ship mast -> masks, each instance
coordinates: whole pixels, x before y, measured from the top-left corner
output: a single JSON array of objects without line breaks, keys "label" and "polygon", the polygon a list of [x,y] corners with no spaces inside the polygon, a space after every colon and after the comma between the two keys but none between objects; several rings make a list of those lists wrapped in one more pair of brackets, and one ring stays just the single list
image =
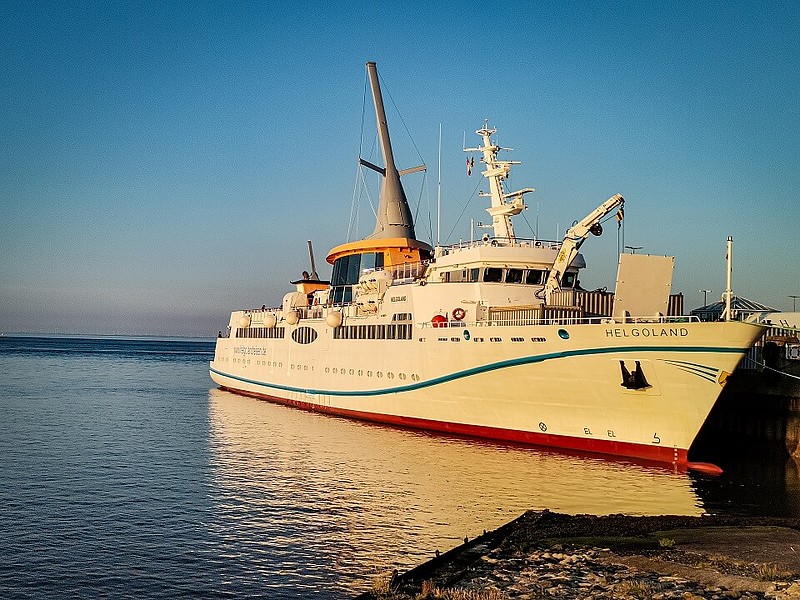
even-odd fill
[{"label": "ship mast", "polygon": [[489,196],[491,200],[491,206],[485,210],[492,216],[492,224],[495,238],[513,245],[516,239],[511,221],[511,217],[520,213],[526,208],[523,197],[525,193],[533,192],[534,188],[527,188],[509,193],[505,192],[503,181],[507,179],[512,164],[520,164],[520,161],[503,161],[497,160],[497,153],[501,150],[512,150],[492,144],[491,136],[496,132],[496,128],[488,129],[488,121],[482,129],[475,132],[483,138],[483,146],[478,148],[465,148],[464,152],[482,152],[483,156],[482,160],[488,168],[481,174],[489,181],[490,189],[489,193],[480,192],[482,196]]},{"label": "ship mast", "polygon": [[377,125],[384,167],[379,167],[363,159],[359,159],[361,164],[377,172],[383,177],[376,219],[376,228],[367,239],[396,238],[416,239],[412,216],[404,190],[400,181],[400,176],[409,173],[426,169],[425,165],[399,171],[395,165],[376,65],[374,62],[368,62],[367,66],[376,113]]}]

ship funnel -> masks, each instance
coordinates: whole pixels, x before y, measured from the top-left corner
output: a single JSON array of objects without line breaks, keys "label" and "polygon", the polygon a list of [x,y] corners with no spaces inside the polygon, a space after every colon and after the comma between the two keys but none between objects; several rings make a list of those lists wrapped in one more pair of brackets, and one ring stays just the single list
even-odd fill
[{"label": "ship funnel", "polygon": [[[400,181],[400,174],[395,165],[381,92],[376,66],[375,62],[368,62],[367,66],[374,102],[384,167],[378,167],[362,159],[361,164],[370,168],[381,174],[383,178],[380,193],[375,229],[368,239],[385,238],[405,238],[416,239],[414,228],[413,219],[404,190]],[[420,167],[403,171],[403,173],[421,170]]]}]

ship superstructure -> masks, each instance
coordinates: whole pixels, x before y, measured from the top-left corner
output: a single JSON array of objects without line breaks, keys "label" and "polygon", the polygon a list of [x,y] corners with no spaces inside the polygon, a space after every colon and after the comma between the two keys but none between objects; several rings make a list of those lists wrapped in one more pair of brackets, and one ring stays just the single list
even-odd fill
[{"label": "ship superstructure", "polygon": [[615,194],[573,225],[561,241],[523,239],[516,236],[511,219],[525,209],[524,197],[532,188],[507,193],[504,183],[514,162],[501,160],[488,123],[477,131],[482,145],[466,150],[482,153],[483,176],[488,182],[493,234],[468,242],[434,248],[417,238],[400,176],[424,168],[396,169],[375,64],[368,65],[384,166],[360,161],[383,176],[375,230],[368,238],[334,247],[327,256],[333,271],[329,283],[315,277],[300,279],[277,308],[233,311],[227,336],[219,337],[209,374],[224,389],[327,413],[416,428],[632,457],[686,465],[687,451],[731,373],[762,331],[759,326],[737,322],[703,323],[682,315],[682,296],[670,294],[672,258],[621,254],[616,292],[582,290],[578,273],[587,265],[578,250],[589,235],[602,233],[602,221],[620,212],[624,199]]}]

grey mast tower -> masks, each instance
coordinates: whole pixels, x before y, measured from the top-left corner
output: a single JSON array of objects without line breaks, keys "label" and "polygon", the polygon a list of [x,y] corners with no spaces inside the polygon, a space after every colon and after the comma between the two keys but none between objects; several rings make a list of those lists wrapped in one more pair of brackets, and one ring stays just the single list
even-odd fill
[{"label": "grey mast tower", "polygon": [[400,180],[402,175],[427,169],[424,165],[398,171],[395,165],[377,71],[376,63],[370,61],[366,64],[369,75],[376,114],[378,132],[381,146],[384,168],[359,158],[361,164],[381,174],[383,178],[380,192],[375,229],[366,239],[405,238],[416,240],[413,219],[403,187]]}]

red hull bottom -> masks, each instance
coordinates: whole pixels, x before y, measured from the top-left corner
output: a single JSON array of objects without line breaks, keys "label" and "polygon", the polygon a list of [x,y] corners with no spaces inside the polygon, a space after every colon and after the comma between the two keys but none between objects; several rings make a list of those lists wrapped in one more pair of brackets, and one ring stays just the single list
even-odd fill
[{"label": "red hull bottom", "polygon": [[534,446],[564,449],[586,453],[599,454],[671,465],[677,468],[686,469],[688,465],[687,450],[650,445],[558,435],[437,421],[417,418],[358,411],[325,406],[221,386],[223,390],[309,411],[419,430],[439,432],[468,437],[517,443]]}]

